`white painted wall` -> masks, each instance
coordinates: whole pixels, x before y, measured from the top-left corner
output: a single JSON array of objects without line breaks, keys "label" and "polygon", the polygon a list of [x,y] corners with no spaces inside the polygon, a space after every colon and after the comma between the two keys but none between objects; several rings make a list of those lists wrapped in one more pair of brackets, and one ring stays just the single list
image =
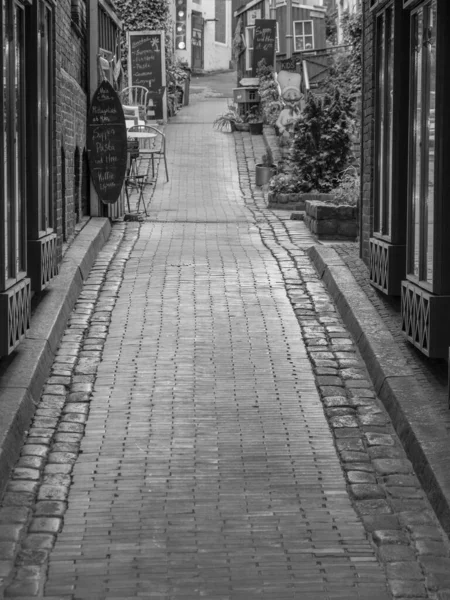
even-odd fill
[{"label": "white painted wall", "polygon": [[[199,0],[201,1],[188,0],[187,23],[187,47],[185,51],[175,50],[176,56],[187,61],[190,67],[192,63],[191,50],[192,38],[192,11],[201,13],[204,20],[204,37],[203,42],[204,64],[204,71],[224,70],[229,68],[232,55],[232,34],[231,30],[232,14],[232,4],[231,0],[222,0],[226,6],[226,43],[220,43],[215,41],[215,32],[216,22],[212,19],[216,19],[215,10],[215,0]],[[173,13],[175,16],[175,10],[173,7]]]}]

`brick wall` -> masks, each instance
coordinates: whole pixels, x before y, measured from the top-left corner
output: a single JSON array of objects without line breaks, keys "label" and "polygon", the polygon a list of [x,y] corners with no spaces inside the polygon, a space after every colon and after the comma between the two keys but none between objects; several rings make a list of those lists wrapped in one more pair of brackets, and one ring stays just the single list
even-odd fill
[{"label": "brick wall", "polygon": [[363,0],[363,79],[362,102],[362,132],[361,155],[361,180],[362,184],[361,207],[361,257],[367,265],[369,261],[369,239],[373,231],[372,214],[372,197],[374,150],[374,102],[375,98],[374,89],[374,26],[373,19],[370,9],[370,0]]},{"label": "brick wall", "polygon": [[[61,0],[55,7],[55,104],[54,179],[56,194],[56,228],[58,235],[58,246],[61,253],[64,232],[67,240],[73,235],[76,222],[83,216],[81,183],[83,178],[83,162],[82,158],[86,143],[87,93],[86,29],[72,27],[71,16],[71,0]],[[63,153],[65,157],[65,174],[62,173],[62,157]],[[63,197],[63,188],[65,188],[65,197]],[[63,227],[63,217],[66,221]]]}]

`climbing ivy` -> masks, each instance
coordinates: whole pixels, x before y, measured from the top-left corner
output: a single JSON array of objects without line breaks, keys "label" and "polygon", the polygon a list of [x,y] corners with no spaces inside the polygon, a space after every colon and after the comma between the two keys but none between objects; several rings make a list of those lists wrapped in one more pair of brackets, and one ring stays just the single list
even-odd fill
[{"label": "climbing ivy", "polygon": [[362,51],[362,12],[359,10],[352,13],[344,12],[341,18],[341,23],[343,34],[343,43],[350,45],[348,48],[341,49],[335,53],[333,55],[325,88],[328,93],[333,93],[334,88],[339,88],[341,95],[347,99],[352,107],[358,100],[361,94],[362,72],[361,49]]},{"label": "climbing ivy", "polygon": [[127,58],[126,35],[126,31],[153,30],[165,30],[165,52],[167,66],[173,62],[173,47],[172,38],[173,24],[170,13],[169,0],[114,0],[116,10],[119,17],[123,21],[122,42],[122,62],[125,72],[127,68]]}]

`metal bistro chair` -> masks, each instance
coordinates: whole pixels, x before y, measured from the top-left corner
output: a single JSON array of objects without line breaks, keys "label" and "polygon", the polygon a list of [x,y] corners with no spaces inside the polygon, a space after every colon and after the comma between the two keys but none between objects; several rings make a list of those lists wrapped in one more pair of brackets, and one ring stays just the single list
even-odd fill
[{"label": "metal bistro chair", "polygon": [[129,107],[134,106],[138,106],[139,119],[145,123],[149,96],[149,91],[146,87],[138,85],[122,88],[119,97],[122,105]]},{"label": "metal bistro chair", "polygon": [[152,167],[152,178],[155,179],[155,158],[163,158],[164,162],[167,183],[169,181],[169,177],[166,154],[166,141],[165,134],[154,126],[148,125],[137,125],[128,129],[129,136],[133,138],[133,133],[139,134],[135,137],[139,142],[139,157],[144,158],[148,157],[151,161]]},{"label": "metal bistro chair", "polygon": [[128,212],[131,213],[130,200],[130,196],[133,190],[136,189],[138,196],[136,207],[136,211],[139,212],[140,204],[142,200],[145,214],[148,217],[147,209],[145,204],[144,193],[145,186],[147,182],[147,175],[139,175],[137,169],[136,162],[139,156],[138,140],[128,140],[128,148],[127,169],[125,179],[125,192],[128,208]]}]

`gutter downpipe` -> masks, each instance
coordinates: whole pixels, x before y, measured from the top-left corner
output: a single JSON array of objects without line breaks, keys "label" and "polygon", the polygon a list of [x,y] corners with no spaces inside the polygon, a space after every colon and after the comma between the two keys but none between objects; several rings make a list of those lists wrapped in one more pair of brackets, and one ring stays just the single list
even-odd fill
[{"label": "gutter downpipe", "polygon": [[292,0],[287,0],[286,3],[286,57],[291,59],[293,48],[293,34],[292,11]]},{"label": "gutter downpipe", "polygon": [[276,20],[276,0],[270,0],[270,18],[274,20]]}]

